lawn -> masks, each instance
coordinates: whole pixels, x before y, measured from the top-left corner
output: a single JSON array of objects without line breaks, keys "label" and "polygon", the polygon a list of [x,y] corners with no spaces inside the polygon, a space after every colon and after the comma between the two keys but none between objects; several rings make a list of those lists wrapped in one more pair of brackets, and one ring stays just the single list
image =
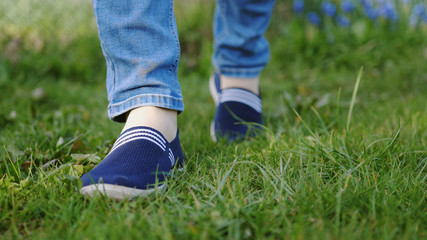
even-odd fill
[{"label": "lawn", "polygon": [[271,61],[261,76],[265,129],[265,134],[252,141],[239,143],[213,142],[209,134],[209,126],[215,110],[208,88],[208,79],[213,70],[211,65],[213,0],[176,1],[176,12],[182,52],[179,74],[186,108],[179,118],[181,140],[186,158],[186,171],[173,175],[168,181],[168,191],[145,199],[116,202],[100,196],[88,200],[79,194],[80,176],[94,167],[108,152],[123,126],[110,121],[106,114],[105,65],[98,39],[90,1],[77,0],[62,2],[55,1],[1,0],[0,5],[0,141],[0,238],[9,239],[326,239],[425,239],[427,235],[426,179],[427,175],[427,25],[411,26],[406,20],[411,12],[408,5],[399,10],[402,17],[396,22],[374,21],[353,13],[351,27],[339,27],[328,17],[317,27],[305,20],[304,15],[292,13],[292,1],[278,1],[267,34],[272,50]]}]

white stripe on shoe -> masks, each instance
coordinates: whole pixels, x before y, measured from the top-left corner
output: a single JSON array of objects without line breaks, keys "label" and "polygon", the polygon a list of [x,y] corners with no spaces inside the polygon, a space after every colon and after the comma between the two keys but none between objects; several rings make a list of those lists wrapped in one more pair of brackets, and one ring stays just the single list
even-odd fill
[{"label": "white stripe on shoe", "polygon": [[149,129],[145,128],[138,128],[140,129],[136,129],[126,132],[117,139],[115,144],[119,142],[124,138],[132,134],[137,133],[148,133],[152,135],[155,139],[164,144],[166,143],[166,141],[162,136],[155,132]]},{"label": "white stripe on shoe", "polygon": [[169,158],[171,162],[171,163],[172,168],[175,164],[175,159],[172,151],[169,147]]},{"label": "white stripe on shoe", "polygon": [[122,141],[119,145],[115,146],[110,152],[110,153],[112,152],[121,146],[129,142],[136,140],[146,140],[150,141],[158,146],[164,151],[166,150],[165,147],[162,146],[152,139],[148,137],[144,136],[135,136],[135,137]]},{"label": "white stripe on shoe", "polygon": [[219,98],[219,102],[222,103],[233,101],[235,102],[239,102],[245,104],[249,106],[255,110],[260,113],[262,112],[262,103],[260,98],[255,94],[249,91],[241,89],[235,88],[231,88],[227,89],[223,89],[221,94]]},{"label": "white stripe on shoe", "polygon": [[136,129],[138,130],[133,130],[119,137],[119,138],[113,146],[109,154],[111,154],[113,151],[127,143],[136,140],[147,140],[155,144],[161,148],[164,152],[166,149],[166,140],[163,139],[163,137],[156,133],[150,130],[146,129]]},{"label": "white stripe on shoe", "polygon": [[215,74],[212,74],[209,80],[209,85],[210,93],[213,99],[216,106],[218,106],[219,102],[219,95],[220,89],[217,89],[216,87],[215,78]]}]

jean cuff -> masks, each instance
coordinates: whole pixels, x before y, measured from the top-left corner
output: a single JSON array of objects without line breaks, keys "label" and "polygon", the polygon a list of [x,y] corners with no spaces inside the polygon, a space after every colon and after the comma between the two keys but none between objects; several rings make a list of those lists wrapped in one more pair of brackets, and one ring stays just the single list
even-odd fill
[{"label": "jean cuff", "polygon": [[228,77],[245,78],[254,78],[259,77],[259,76],[264,68],[265,67],[259,67],[257,68],[226,68],[216,69],[216,72]]},{"label": "jean cuff", "polygon": [[145,94],[134,96],[122,102],[111,104],[109,104],[108,109],[108,115],[111,120],[118,122],[125,122],[127,117],[127,113],[131,110],[140,107],[147,106],[151,106],[164,108],[178,111],[180,114],[184,109],[183,98],[177,98],[163,95]]}]

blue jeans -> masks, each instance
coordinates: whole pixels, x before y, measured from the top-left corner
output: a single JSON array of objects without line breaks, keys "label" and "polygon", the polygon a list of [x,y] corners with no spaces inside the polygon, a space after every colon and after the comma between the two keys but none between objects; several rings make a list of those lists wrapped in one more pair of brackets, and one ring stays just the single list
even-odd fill
[{"label": "blue jeans", "polygon": [[[176,24],[173,9],[173,0],[93,0],[94,11],[98,27],[101,45],[107,64],[107,88],[109,104],[108,109],[109,116],[112,120],[122,122],[126,120],[126,113],[135,108],[143,106],[155,106],[175,110],[180,112],[184,110],[183,98],[177,76],[177,70],[180,53],[180,49]],[[214,21],[214,50],[212,61],[216,71],[224,75],[232,77],[254,77],[258,76],[267,63],[270,55],[268,42],[263,35],[267,27],[274,5],[275,0],[217,0]]]}]

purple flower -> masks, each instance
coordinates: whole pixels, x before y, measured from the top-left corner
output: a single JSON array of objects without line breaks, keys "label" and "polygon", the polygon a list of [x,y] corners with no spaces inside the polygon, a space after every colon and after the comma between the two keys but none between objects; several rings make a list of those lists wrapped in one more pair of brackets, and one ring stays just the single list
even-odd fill
[{"label": "purple flower", "polygon": [[332,17],[335,15],[336,11],[336,6],[332,3],[329,1],[323,1],[321,5],[322,10],[327,16]]},{"label": "purple flower", "polygon": [[372,20],[376,20],[378,18],[379,14],[379,13],[378,9],[374,7],[374,5],[371,0],[360,0],[360,2],[362,5],[364,10],[364,14],[369,18]]},{"label": "purple flower", "polygon": [[365,15],[369,17],[370,19],[375,20],[378,18],[379,14],[378,9],[377,9],[373,7],[365,9]]},{"label": "purple flower", "polygon": [[360,0],[360,2],[366,11],[366,9],[369,9],[373,7],[372,1],[371,3],[371,0]]},{"label": "purple flower", "polygon": [[355,4],[352,1],[348,0],[343,0],[341,4],[341,8],[344,13],[348,13],[352,12],[355,8]]},{"label": "purple flower", "polygon": [[382,6],[380,6],[379,14],[385,18],[393,21],[397,21],[399,16],[398,15],[397,11],[396,11],[394,3],[390,1],[385,1],[387,2],[382,2]]},{"label": "purple flower", "polygon": [[307,15],[308,20],[314,25],[317,26],[320,24],[320,19],[318,15],[314,12],[309,12]]},{"label": "purple flower", "polygon": [[425,6],[421,3],[417,4],[413,7],[411,14],[412,14],[419,16],[423,16],[421,15],[426,14],[426,10],[427,11]]},{"label": "purple flower", "polygon": [[414,6],[411,12],[411,14],[409,18],[409,23],[411,26],[415,26],[418,24],[419,20],[422,20],[423,22],[427,22],[427,11],[425,6],[421,3],[419,3]]},{"label": "purple flower", "polygon": [[346,16],[340,15],[337,18],[337,23],[342,26],[345,27],[349,27],[351,22],[350,21]]},{"label": "purple flower", "polygon": [[298,13],[302,13],[304,9],[304,1],[302,0],[294,0],[293,4],[293,8],[294,12]]}]

